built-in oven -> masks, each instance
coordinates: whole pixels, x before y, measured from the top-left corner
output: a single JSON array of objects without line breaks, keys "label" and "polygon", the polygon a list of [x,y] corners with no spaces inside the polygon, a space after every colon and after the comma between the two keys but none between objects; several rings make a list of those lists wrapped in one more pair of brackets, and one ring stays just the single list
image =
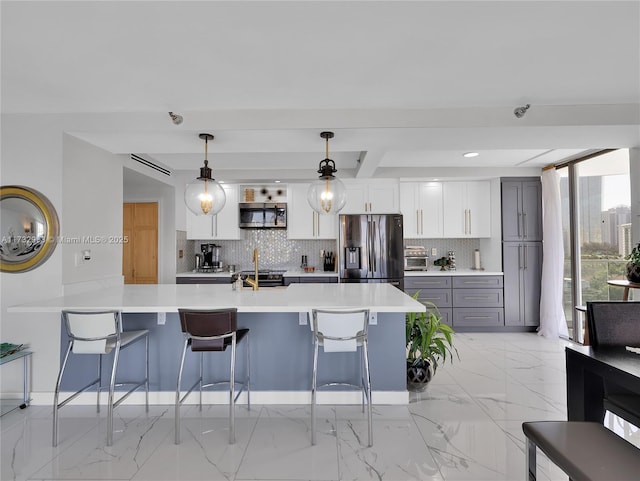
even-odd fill
[{"label": "built-in oven", "polygon": [[286,228],[287,213],[286,204],[282,203],[239,203],[239,228]]},{"label": "built-in oven", "polygon": [[428,270],[429,258],[427,254],[426,248],[419,246],[406,246],[404,252],[404,270],[407,271],[424,271]]}]

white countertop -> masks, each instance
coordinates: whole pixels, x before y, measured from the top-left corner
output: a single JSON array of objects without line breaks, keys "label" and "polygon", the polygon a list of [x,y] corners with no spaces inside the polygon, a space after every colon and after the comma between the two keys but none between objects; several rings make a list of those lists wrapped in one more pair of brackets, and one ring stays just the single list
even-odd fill
[{"label": "white countertop", "polygon": [[434,270],[422,271],[404,271],[404,277],[424,276],[502,276],[504,272],[498,271],[491,271],[467,269],[448,270],[442,271],[438,269],[432,269]]},{"label": "white countertop", "polygon": [[235,307],[240,312],[303,312],[313,308],[354,308],[365,307],[374,312],[416,312],[425,311],[425,306],[389,284],[338,284],[334,283],[318,284],[308,284],[302,283],[276,288],[263,288],[257,291],[246,289],[234,291],[230,285],[190,284],[126,285],[18,305],[9,307],[8,312],[59,312],[63,309],[118,309],[126,313],[177,312],[177,308],[189,308],[198,309]]}]

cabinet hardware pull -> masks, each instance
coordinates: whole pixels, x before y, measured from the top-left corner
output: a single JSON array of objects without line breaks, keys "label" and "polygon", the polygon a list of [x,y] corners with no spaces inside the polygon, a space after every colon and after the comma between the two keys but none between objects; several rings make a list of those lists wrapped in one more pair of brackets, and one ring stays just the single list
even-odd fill
[{"label": "cabinet hardware pull", "polygon": [[522,213],[518,212],[517,217],[517,237],[520,238],[521,236],[521,229],[520,226]]},{"label": "cabinet hardware pull", "polygon": [[523,256],[524,264],[523,268],[526,269],[527,269],[527,245],[524,245],[524,254]]},{"label": "cabinet hardware pull", "polygon": [[490,319],[493,317],[489,316],[464,316],[465,319]]},{"label": "cabinet hardware pull", "polygon": [[422,209],[420,210],[421,214],[421,234],[424,235],[424,214]]},{"label": "cabinet hardware pull", "polygon": [[518,246],[518,269],[520,269],[522,268],[522,264],[521,253],[522,246],[520,243]]},{"label": "cabinet hardware pull", "polygon": [[464,299],[467,300],[488,300],[492,298],[489,296],[465,296]]},{"label": "cabinet hardware pull", "polygon": [[523,222],[523,238],[527,239],[526,221],[526,212],[523,212],[522,216]]},{"label": "cabinet hardware pull", "polygon": [[419,219],[420,211],[418,208],[416,211],[416,233],[419,234],[420,234],[420,224]]}]

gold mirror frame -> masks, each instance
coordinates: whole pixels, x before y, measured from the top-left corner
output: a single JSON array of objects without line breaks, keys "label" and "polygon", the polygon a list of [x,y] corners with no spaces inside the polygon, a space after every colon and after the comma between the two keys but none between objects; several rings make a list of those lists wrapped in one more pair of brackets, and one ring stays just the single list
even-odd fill
[{"label": "gold mirror frame", "polygon": [[[56,210],[46,196],[36,190],[24,186],[11,185],[0,187],[0,271],[12,273],[26,272],[35,268],[44,263],[54,251],[56,246],[59,232],[59,223]],[[17,232],[7,219],[16,214],[16,212],[26,219],[25,224],[30,220],[37,220],[38,227],[34,233],[33,221],[23,227],[21,232],[19,226]],[[8,203],[16,204],[16,199],[22,211],[18,211],[14,208],[9,211],[7,207]],[[38,219],[30,219],[35,210]]]}]

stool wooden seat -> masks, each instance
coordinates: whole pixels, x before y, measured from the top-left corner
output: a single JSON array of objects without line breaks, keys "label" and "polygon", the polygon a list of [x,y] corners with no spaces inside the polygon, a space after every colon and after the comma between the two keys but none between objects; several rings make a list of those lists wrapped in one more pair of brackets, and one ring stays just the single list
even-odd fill
[{"label": "stool wooden seat", "polygon": [[541,421],[537,422],[524,422],[521,427],[527,439],[526,454],[527,480],[536,481],[536,447],[540,449],[549,459],[567,474],[572,481],[634,481],[640,479],[640,450],[599,423],[587,422],[552,421]]}]

